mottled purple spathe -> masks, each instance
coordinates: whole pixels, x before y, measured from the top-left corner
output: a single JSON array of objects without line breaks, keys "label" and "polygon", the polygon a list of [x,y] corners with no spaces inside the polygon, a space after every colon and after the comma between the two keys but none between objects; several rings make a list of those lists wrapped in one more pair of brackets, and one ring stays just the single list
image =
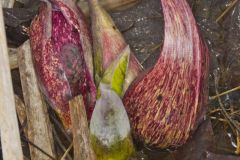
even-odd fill
[{"label": "mottled purple spathe", "polygon": [[165,24],[165,34],[164,45],[159,59],[156,65],[144,75],[132,84],[130,88],[126,93],[124,97],[124,104],[128,113],[133,131],[135,137],[139,139],[148,145],[160,148],[174,147],[178,147],[185,143],[201,121],[206,110],[207,104],[208,92],[207,88],[208,84],[208,77],[209,57],[207,49],[199,34],[195,20],[190,7],[185,0],[161,0],[163,9]]},{"label": "mottled purple spathe", "polygon": [[53,0],[52,3],[46,2],[42,3],[39,11],[39,15],[32,22],[30,30],[30,39],[34,63],[41,90],[47,99],[49,103],[57,112],[66,128],[69,128],[71,124],[70,119],[70,115],[68,101],[77,95],[82,94],[84,98],[84,102],[87,107],[87,112],[91,115],[95,103],[96,95],[96,89],[94,83],[93,77],[92,56],[91,39],[88,28],[81,11],[77,9],[72,1],[58,0]]}]

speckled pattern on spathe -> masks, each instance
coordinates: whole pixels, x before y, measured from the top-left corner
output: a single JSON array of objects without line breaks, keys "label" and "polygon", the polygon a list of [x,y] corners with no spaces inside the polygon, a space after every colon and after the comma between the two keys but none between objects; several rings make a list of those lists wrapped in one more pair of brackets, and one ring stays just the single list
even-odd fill
[{"label": "speckled pattern on spathe", "polygon": [[[39,14],[33,21],[31,26],[30,37],[34,62],[36,71],[42,92],[43,92],[49,103],[58,113],[65,127],[69,128],[71,123],[68,102],[71,98],[77,95],[82,94],[89,114],[91,114],[94,106],[89,106],[88,97],[89,88],[95,87],[92,80],[88,69],[86,65],[85,59],[81,42],[81,33],[85,28],[81,29],[78,22],[74,17],[74,13],[65,5],[58,2],[59,7],[55,6],[51,11],[51,18],[52,22],[47,22],[48,11],[47,6],[44,2],[40,9]],[[51,34],[49,38],[46,34],[44,26],[47,26],[46,23],[52,23]],[[67,19],[66,15],[68,15],[72,18]],[[84,36],[89,35],[87,32]],[[83,19],[81,23],[85,23]],[[65,15],[62,15],[64,10]]]}]

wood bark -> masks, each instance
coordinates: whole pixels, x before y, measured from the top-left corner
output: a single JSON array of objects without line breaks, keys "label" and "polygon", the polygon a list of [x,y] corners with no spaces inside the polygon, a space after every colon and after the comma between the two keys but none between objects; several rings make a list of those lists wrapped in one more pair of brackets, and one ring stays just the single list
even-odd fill
[{"label": "wood bark", "polygon": [[17,49],[13,48],[9,48],[8,50],[9,54],[10,67],[12,71],[12,69],[17,69],[18,67],[18,62]]},{"label": "wood bark", "polygon": [[[23,92],[24,100],[26,108],[27,119],[28,131],[28,138],[32,143],[36,145],[47,153],[53,157],[55,157],[52,130],[48,114],[46,104],[40,91],[37,84],[38,84],[36,76],[33,65],[31,52],[30,45],[29,41],[26,41],[18,50],[18,59],[20,75]],[[34,160],[50,160],[51,158],[47,156],[40,151],[36,148],[30,145],[29,144],[30,149],[31,159]]]},{"label": "wood bark", "polygon": [[1,139],[3,158],[5,160],[23,160],[23,156],[21,144],[20,139],[19,130],[16,112],[14,98],[12,83],[9,64],[8,50],[7,47],[6,36],[4,24],[2,8],[2,4],[0,2],[0,58],[0,112],[0,129]]},{"label": "wood bark", "polygon": [[74,160],[96,160],[96,157],[91,145],[90,140],[90,135],[89,137],[90,132],[88,126],[88,124],[87,117],[83,100],[83,98],[82,96],[78,96],[74,98],[69,102],[70,108],[71,117],[72,125],[73,140],[74,154]]}]

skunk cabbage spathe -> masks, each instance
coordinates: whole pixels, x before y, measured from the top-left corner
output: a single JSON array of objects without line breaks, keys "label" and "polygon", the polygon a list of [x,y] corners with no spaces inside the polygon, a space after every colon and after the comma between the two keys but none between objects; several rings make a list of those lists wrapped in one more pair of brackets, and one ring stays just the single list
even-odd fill
[{"label": "skunk cabbage spathe", "polygon": [[131,51],[128,45],[117,57],[106,70],[100,82],[98,89],[98,97],[96,102],[96,106],[93,113],[90,123],[90,132],[92,145],[98,160],[108,160],[112,159],[117,160],[125,160],[129,158],[134,155],[135,151],[134,145],[132,139],[130,129],[130,123],[124,106],[123,105],[121,97],[124,88],[123,88],[128,67]]},{"label": "skunk cabbage spathe", "polygon": [[[99,83],[105,71],[111,64],[123,51],[127,46],[127,44],[124,39],[122,35],[115,25],[109,14],[100,6],[98,0],[88,0],[89,4],[91,18],[92,32],[93,40],[94,56],[95,78],[97,84]],[[132,52],[131,54],[125,81],[123,88],[124,88],[123,92],[123,94],[134,79],[135,79],[142,70],[142,67]]]},{"label": "skunk cabbage spathe", "polygon": [[82,94],[84,98],[84,102],[87,107],[87,111],[90,115],[95,104],[96,94],[96,90],[93,77],[92,42],[89,30],[84,18],[84,16],[81,11],[77,8],[72,0],[45,0],[42,3],[38,14],[33,21],[30,28],[30,39],[34,64],[41,90],[51,106],[55,109],[66,128],[69,128],[71,124],[68,102],[70,99],[79,94]]},{"label": "skunk cabbage spathe", "polygon": [[90,123],[90,132],[92,145],[98,160],[108,160],[112,159],[117,160],[125,160],[130,158],[134,154],[135,150],[131,136],[129,120],[124,106],[123,105],[121,98],[131,82],[135,79],[142,69],[142,67],[138,62],[134,55],[131,52],[123,37],[106,11],[98,4],[98,0],[89,0],[90,11],[92,26],[94,56],[95,78],[98,89],[98,94],[96,104]]},{"label": "skunk cabbage spathe", "polygon": [[172,147],[177,147],[185,143],[191,134],[196,128],[202,119],[206,109],[208,94],[207,88],[208,84],[208,72],[209,62],[208,51],[205,44],[202,40],[200,35],[192,12],[186,0],[161,0],[164,15],[165,25],[165,36],[163,48],[160,56],[154,67],[135,81],[126,92],[123,101],[129,116],[130,121],[134,136],[150,146],[161,148]]}]

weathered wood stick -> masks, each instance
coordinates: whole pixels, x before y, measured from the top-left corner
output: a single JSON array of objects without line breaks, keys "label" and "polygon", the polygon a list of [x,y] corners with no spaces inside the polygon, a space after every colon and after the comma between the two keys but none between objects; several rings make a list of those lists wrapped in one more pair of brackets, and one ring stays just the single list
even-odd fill
[{"label": "weathered wood stick", "polygon": [[13,48],[9,48],[8,50],[9,54],[9,58],[10,66],[11,70],[19,68],[18,67],[18,62],[17,49]]},{"label": "weathered wood stick", "polygon": [[[99,0],[100,4],[107,10],[120,10],[125,9],[134,5],[140,1],[141,0]],[[89,16],[89,13],[88,0],[81,0],[77,2],[78,6],[82,9],[83,13],[87,16]]]},{"label": "weathered wood stick", "polygon": [[[53,140],[51,124],[48,116],[47,107],[38,87],[37,79],[36,76],[33,65],[31,52],[30,45],[29,41],[26,41],[18,50],[18,61],[21,81],[23,92],[24,100],[26,108],[27,120],[28,129],[28,133],[27,138],[33,143],[53,157],[55,157]],[[30,145],[30,152],[32,160],[49,160],[52,159],[48,157],[36,148]]]},{"label": "weathered wood stick", "polygon": [[15,0],[1,0],[2,7],[5,8],[13,8]]},{"label": "weathered wood stick", "polygon": [[27,137],[27,125],[25,125],[27,119],[26,112],[26,108],[22,100],[16,95],[15,96],[15,101],[16,109],[18,117],[19,120],[22,127],[24,127],[23,130],[24,133]]},{"label": "weathered wood stick", "polygon": [[91,145],[90,140],[90,135],[89,137],[90,132],[89,131],[87,118],[82,96],[78,96],[69,101],[71,117],[72,125],[73,140],[74,152],[74,160],[96,160],[96,157]]},{"label": "weathered wood stick", "polygon": [[3,156],[3,160],[23,160],[23,156],[21,144],[20,139],[19,130],[16,112],[14,98],[12,83],[9,64],[8,50],[7,47],[6,36],[4,24],[2,8],[2,4],[0,2],[0,58],[0,112],[0,130],[2,149]]}]

